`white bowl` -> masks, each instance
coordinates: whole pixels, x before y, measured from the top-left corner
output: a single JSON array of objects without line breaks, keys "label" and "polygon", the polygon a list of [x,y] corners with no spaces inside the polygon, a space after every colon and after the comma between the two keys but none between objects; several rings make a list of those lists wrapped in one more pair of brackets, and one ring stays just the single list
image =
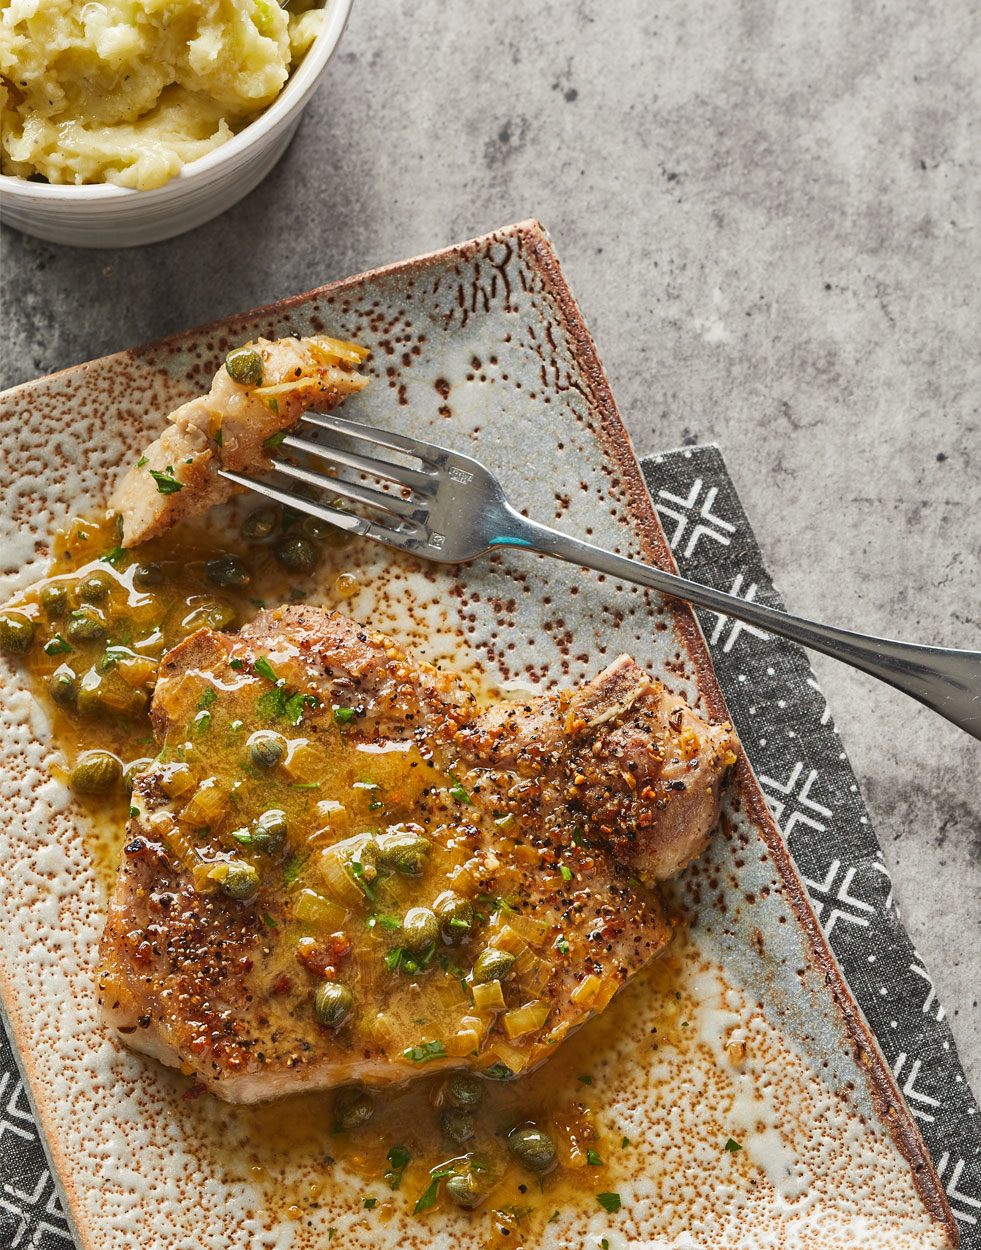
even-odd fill
[{"label": "white bowl", "polygon": [[284,153],[300,121],[303,110],[341,37],[353,0],[326,0],[324,25],[303,60],[273,104],[227,143],[184,167],[178,175],[159,188],[144,191],[107,184],[53,185],[0,174],[0,221],[33,236],[57,243],[96,248],[131,246],[159,241],[195,228],[233,206],[265,177]]}]

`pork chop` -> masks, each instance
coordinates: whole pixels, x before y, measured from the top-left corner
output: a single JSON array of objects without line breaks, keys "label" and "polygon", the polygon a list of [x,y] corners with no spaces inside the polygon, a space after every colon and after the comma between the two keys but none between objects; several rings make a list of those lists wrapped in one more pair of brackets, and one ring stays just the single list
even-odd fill
[{"label": "pork chop", "polygon": [[129,547],[158,535],[185,516],[198,514],[228,498],[238,488],[218,474],[221,467],[246,474],[267,472],[271,464],[268,452],[282,432],[295,424],[305,410],[327,411],[369,383],[357,369],[368,352],[356,345],[320,335],[302,338],[260,339],[230,353],[215,376],[209,393],[187,402],[168,416],[168,426],[126,473],[109,501],[123,521],[122,546]]},{"label": "pork chop", "polygon": [[161,754],[135,782],[131,821],[101,946],[99,986],[104,1013],[127,1044],[192,1073],[221,1098],[245,1103],[354,1081],[400,1082],[422,1067],[470,1067],[490,1077],[509,1077],[538,1063],[663,948],[671,933],[659,893],[639,879],[664,877],[702,849],[718,816],[719,790],[736,745],[730,725],[709,726],[624,656],[580,689],[481,710],[463,682],[411,657],[398,643],[335,613],[303,606],[266,611],[236,637],[201,630],[164,658],[151,710]]}]

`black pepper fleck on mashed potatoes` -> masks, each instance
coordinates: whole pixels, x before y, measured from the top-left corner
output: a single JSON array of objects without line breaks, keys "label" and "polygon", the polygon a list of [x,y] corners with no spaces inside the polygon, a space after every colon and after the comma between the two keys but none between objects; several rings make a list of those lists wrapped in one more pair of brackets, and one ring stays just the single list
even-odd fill
[{"label": "black pepper fleck on mashed potatoes", "polygon": [[273,102],[320,29],[324,11],[312,1],[296,0],[290,13],[271,0],[0,0],[0,157],[3,174],[73,184],[105,182],[142,189],[158,187],[180,172],[184,165],[218,147]]}]

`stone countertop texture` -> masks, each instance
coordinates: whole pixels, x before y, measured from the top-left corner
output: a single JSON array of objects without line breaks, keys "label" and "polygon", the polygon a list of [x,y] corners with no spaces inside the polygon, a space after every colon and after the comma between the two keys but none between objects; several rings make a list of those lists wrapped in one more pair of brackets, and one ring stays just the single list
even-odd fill
[{"label": "stone countertop texture", "polygon": [[[2,387],[535,215],[546,225],[592,331],[638,454],[709,440],[720,443],[777,584],[792,611],[873,633],[972,649],[981,645],[981,545],[979,148],[976,121],[981,104],[981,24],[971,2],[804,5],[755,0],[656,5],[645,0],[445,3],[438,0],[358,0],[340,49],[285,160],[243,204],[190,235],[143,249],[97,252],[66,249],[2,230],[3,320]],[[981,745],[895,691],[818,655],[814,661],[873,816],[906,925],[934,977],[975,1091],[981,1083]]]}]

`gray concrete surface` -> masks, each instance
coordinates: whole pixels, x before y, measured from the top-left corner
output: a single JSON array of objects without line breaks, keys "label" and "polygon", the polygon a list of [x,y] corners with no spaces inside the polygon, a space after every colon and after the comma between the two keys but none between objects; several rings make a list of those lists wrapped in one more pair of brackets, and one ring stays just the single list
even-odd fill
[{"label": "gray concrete surface", "polygon": [[[981,611],[979,190],[977,127],[981,59],[976,8],[970,1],[803,4],[755,0],[656,5],[643,0],[462,3],[359,0],[342,46],[285,161],[248,201],[192,235],[141,250],[85,254],[3,231],[3,386],[533,215],[547,225],[592,330],[638,452],[715,439],[722,445],[775,577],[793,610],[868,631],[954,646],[977,647]],[[975,1090],[981,1086],[981,746],[911,701],[841,666],[815,661],[874,817],[906,923],[933,974]]]}]

